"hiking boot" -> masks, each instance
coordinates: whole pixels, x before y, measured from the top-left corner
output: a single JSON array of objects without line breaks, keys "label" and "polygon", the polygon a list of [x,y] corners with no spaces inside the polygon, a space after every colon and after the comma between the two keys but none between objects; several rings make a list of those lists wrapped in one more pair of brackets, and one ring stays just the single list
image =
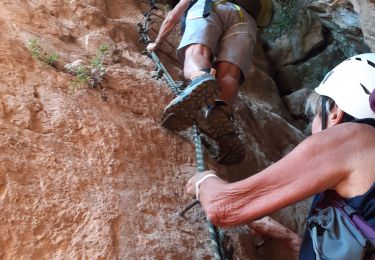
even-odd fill
[{"label": "hiking boot", "polygon": [[205,118],[208,135],[215,140],[224,135],[238,135],[238,131],[236,125],[235,127],[234,118],[231,111],[225,103],[221,101],[216,101],[214,106],[207,108],[205,112]]},{"label": "hiking boot", "polygon": [[215,106],[211,107],[206,110],[205,120],[197,120],[199,129],[210,138],[217,142],[218,148],[218,152],[214,158],[218,163],[228,165],[236,164],[242,162],[244,159],[246,154],[246,150],[244,145],[240,139],[239,136],[238,130],[235,124],[233,116],[230,111],[225,111],[226,105],[222,101],[217,101]]},{"label": "hiking boot", "polygon": [[209,106],[214,104],[215,100],[219,94],[219,89],[217,81],[215,77],[208,73],[206,73],[196,78],[185,88],[181,94],[171,101],[164,111],[162,116],[161,125],[173,131],[181,131],[193,125],[193,124],[196,119],[197,114],[201,108]]},{"label": "hiking boot", "polygon": [[246,150],[244,145],[241,140],[240,140],[238,135],[225,135],[220,137],[217,141],[219,147],[218,150],[218,155],[213,158],[217,163],[225,165],[232,165],[241,163],[245,158],[246,154]]}]

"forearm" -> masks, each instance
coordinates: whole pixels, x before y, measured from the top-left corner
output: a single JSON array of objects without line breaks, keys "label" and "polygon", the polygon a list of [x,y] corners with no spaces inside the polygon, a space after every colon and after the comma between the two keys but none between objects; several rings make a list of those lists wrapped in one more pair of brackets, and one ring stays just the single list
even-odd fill
[{"label": "forearm", "polygon": [[173,10],[168,13],[160,28],[157,36],[154,43],[159,44],[164,41],[174,28],[179,22],[187,8],[188,8],[190,1],[191,0],[181,0],[176,6]]},{"label": "forearm", "polygon": [[[214,179],[209,179],[201,185],[201,204],[212,222],[216,225],[226,227],[244,224],[262,217],[282,208],[307,198],[317,193],[333,187],[347,175],[347,170],[343,159],[342,161],[341,168],[332,168],[329,162],[332,161],[331,154],[322,144],[314,145],[314,140],[303,144],[298,147],[283,159],[257,174],[242,181],[230,184],[224,183],[220,183]],[[340,151],[336,150],[335,154],[340,161]],[[321,154],[325,149],[327,154]]]},{"label": "forearm", "polygon": [[164,41],[174,28],[176,24],[177,24],[175,20],[171,18],[169,14],[168,14],[166,18],[163,22],[156,38],[155,41],[156,44],[159,44]]},{"label": "forearm", "polygon": [[296,185],[295,181],[288,182],[279,178],[286,177],[285,172],[281,171],[278,172],[267,169],[265,171],[239,182],[231,183],[221,183],[215,179],[209,179],[201,185],[201,204],[211,221],[216,225],[223,227],[235,226],[248,223],[249,221],[253,221],[271,213],[293,203],[308,197],[312,195],[305,186]]}]

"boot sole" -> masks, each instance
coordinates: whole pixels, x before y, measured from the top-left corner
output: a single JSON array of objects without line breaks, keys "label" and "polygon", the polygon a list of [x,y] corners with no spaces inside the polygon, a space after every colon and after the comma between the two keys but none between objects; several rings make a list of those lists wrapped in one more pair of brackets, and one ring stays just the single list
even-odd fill
[{"label": "boot sole", "polygon": [[214,104],[219,94],[218,85],[216,81],[212,80],[209,80],[202,83],[194,89],[184,98],[174,104],[169,105],[165,110],[163,114],[161,122],[161,126],[162,126],[172,131],[181,131],[193,125],[196,119],[197,114],[201,108]]}]

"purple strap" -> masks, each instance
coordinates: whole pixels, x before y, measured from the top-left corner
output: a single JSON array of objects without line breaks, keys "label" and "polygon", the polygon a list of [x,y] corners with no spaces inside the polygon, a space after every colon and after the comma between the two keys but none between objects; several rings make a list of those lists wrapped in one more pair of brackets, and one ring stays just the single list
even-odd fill
[{"label": "purple strap", "polygon": [[369,100],[370,106],[373,112],[375,113],[375,88],[370,95],[369,98]]},{"label": "purple strap", "polygon": [[353,223],[355,224],[355,225],[371,243],[375,246],[375,230],[370,226],[368,224],[362,217],[357,214],[353,214],[351,218]]}]

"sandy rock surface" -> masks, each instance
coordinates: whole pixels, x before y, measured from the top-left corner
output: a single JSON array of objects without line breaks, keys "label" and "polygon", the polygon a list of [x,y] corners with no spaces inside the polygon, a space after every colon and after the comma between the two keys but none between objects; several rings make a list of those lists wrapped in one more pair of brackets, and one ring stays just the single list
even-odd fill
[{"label": "sandy rock surface", "polygon": [[[211,251],[204,214],[198,207],[189,212],[184,220],[175,213],[192,200],[183,193],[186,180],[196,171],[194,149],[189,139],[170,133],[159,126],[160,114],[173,96],[163,81],[152,78],[154,64],[140,52],[146,47],[139,43],[136,24],[143,19],[142,13],[148,7],[140,1],[100,0],[70,1],[26,1],[17,0],[0,2],[0,234],[0,259],[210,259]],[[248,158],[239,165],[224,168],[209,160],[208,167],[217,169],[226,180],[239,180],[257,172],[276,161],[304,138],[279,96],[275,84],[262,68],[252,68],[250,78],[257,74],[260,81],[245,83],[235,111],[242,138],[247,144]],[[90,62],[100,44],[107,44],[112,59],[105,61],[106,73],[100,89],[74,83],[74,77],[61,69],[66,64],[79,60]],[[243,259],[257,259],[259,255],[246,232],[233,232],[231,236],[234,256]],[[158,54],[176,79],[181,78],[180,67],[173,53],[179,36],[177,30]],[[32,58],[26,43],[31,39],[37,39],[43,49],[59,55],[57,70]],[[301,232],[306,210],[296,206],[280,213],[279,218],[292,229]],[[254,63],[268,66],[264,56],[260,55]],[[163,18],[163,9],[156,12]]]}]

